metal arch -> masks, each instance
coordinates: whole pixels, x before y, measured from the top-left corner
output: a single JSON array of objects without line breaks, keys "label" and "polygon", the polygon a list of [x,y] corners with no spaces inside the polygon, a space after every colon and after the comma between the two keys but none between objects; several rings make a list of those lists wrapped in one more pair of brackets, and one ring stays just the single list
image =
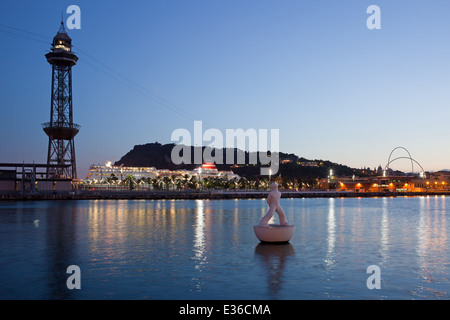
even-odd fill
[{"label": "metal arch", "polygon": [[406,157],[398,157],[394,159],[389,161],[387,165],[385,167],[385,171],[387,167],[388,170],[389,168],[389,164],[397,160],[402,159],[409,159],[412,161],[410,162],[415,162],[421,169],[424,174],[425,172],[422,166],[417,161],[412,158]]},{"label": "metal arch", "polygon": [[[398,149],[402,149],[406,151],[408,154],[411,161],[412,171],[411,170],[412,174],[414,172],[414,168],[413,161],[417,163],[412,157],[410,153],[406,148],[400,146],[395,148],[391,151],[391,152],[389,156],[387,166],[386,164],[385,168],[389,169],[389,165],[392,161],[390,160],[393,152]],[[408,158],[406,157],[400,157],[403,158]],[[395,159],[399,159],[401,158],[397,158]],[[420,165],[420,164],[418,165],[422,168]]]}]

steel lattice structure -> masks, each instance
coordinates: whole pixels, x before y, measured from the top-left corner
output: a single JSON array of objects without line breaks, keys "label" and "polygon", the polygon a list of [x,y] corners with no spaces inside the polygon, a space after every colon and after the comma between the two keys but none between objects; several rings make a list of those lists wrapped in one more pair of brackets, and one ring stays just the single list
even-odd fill
[{"label": "steel lattice structure", "polygon": [[[48,167],[47,174],[47,178],[68,178],[77,179],[74,137],[79,131],[79,125],[73,123],[72,86],[72,68],[79,59],[72,51],[71,39],[65,29],[62,21],[61,26],[53,40],[52,44],[51,51],[45,55],[48,61],[52,66],[51,108],[50,115],[50,121],[41,125],[49,138],[47,162],[48,165],[59,165],[59,167]],[[63,165],[70,165],[65,167]]]}]

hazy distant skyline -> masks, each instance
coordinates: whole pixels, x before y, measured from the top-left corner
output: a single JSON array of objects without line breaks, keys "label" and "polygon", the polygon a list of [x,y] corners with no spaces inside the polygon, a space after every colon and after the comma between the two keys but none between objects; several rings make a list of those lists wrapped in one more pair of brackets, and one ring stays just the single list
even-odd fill
[{"label": "hazy distant skyline", "polygon": [[[171,133],[178,128],[193,130],[194,120],[202,121],[205,128],[212,127],[224,132],[228,128],[280,129],[280,151],[311,159],[322,159],[359,168],[384,166],[392,149],[398,146],[407,148],[424,169],[431,171],[450,168],[449,131],[447,121],[450,115],[450,22],[448,18],[450,4],[447,0],[423,1],[383,1],[379,0],[325,1],[316,0],[300,1],[236,0],[218,1],[196,0],[95,2],[91,1],[21,1],[3,0],[0,4],[0,25],[1,73],[0,162],[46,162],[48,139],[40,124],[49,121],[50,105],[51,68],[44,57],[59,26],[62,12],[65,21],[69,15],[64,11],[72,3],[81,7],[81,30],[67,30],[80,61],[73,68],[73,90],[74,122],[82,126],[75,140],[78,176],[84,179],[90,164],[118,160],[135,145],[153,142],[171,143]],[[366,27],[367,7],[374,4],[381,8],[381,30],[370,30]],[[408,170],[411,164],[406,160],[392,164],[394,169]]]}]

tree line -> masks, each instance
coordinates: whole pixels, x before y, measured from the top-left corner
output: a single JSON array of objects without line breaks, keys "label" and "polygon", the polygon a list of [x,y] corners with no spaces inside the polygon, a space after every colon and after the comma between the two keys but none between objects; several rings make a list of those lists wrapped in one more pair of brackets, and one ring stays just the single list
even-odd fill
[{"label": "tree line", "polygon": [[115,186],[125,188],[132,190],[136,189],[147,188],[155,190],[172,190],[195,189],[204,189],[211,190],[216,189],[227,190],[231,189],[246,190],[268,190],[271,182],[276,182],[279,186],[279,188],[287,190],[292,189],[296,190],[301,189],[314,189],[318,187],[319,183],[318,179],[312,178],[283,178],[280,176],[270,178],[250,177],[242,177],[238,179],[228,179],[213,177],[203,177],[200,179],[193,175],[175,176],[159,176],[154,178],[146,177],[137,178],[133,175],[128,175],[122,180],[112,174],[101,181],[95,182],[91,180],[84,182],[85,187],[91,187],[100,185],[105,186]]}]

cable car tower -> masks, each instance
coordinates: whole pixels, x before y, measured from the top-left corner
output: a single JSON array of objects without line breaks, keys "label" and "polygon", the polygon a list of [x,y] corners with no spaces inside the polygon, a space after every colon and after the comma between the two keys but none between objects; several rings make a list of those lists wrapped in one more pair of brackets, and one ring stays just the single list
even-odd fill
[{"label": "cable car tower", "polygon": [[48,63],[52,65],[51,101],[50,112],[50,122],[42,124],[43,129],[49,138],[47,162],[47,165],[69,165],[67,166],[53,167],[47,166],[47,178],[58,178],[77,179],[74,138],[79,131],[80,126],[73,122],[72,87],[72,67],[77,63],[78,58],[72,51],[71,39],[65,30],[63,21],[61,21],[61,25],[56,35],[53,39],[51,51],[45,55]]}]

